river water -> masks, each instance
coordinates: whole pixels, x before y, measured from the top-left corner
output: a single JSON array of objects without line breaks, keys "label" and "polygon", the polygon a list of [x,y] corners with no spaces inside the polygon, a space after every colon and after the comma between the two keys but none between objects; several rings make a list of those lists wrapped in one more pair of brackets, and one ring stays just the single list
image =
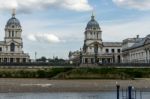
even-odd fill
[{"label": "river water", "polygon": [[[77,92],[75,93],[0,93],[0,99],[116,99],[116,92]],[[150,99],[150,92],[142,92],[142,97],[140,97],[140,92],[138,93],[137,91],[137,95],[136,99]],[[120,98],[121,99],[123,99],[121,95]]]}]

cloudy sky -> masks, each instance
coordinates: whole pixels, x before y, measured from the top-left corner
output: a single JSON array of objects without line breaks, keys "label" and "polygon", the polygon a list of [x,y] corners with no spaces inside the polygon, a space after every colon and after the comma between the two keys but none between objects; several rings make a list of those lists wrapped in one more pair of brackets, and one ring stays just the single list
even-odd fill
[{"label": "cloudy sky", "polygon": [[61,58],[68,58],[68,52],[77,50],[81,48],[83,44],[84,38],[84,32],[86,25],[90,18],[93,10],[95,14],[96,19],[99,23],[102,30],[103,31],[102,36],[103,41],[121,41],[126,38],[130,37],[134,37],[139,34],[142,38],[150,33],[150,0],[0,0],[0,40],[4,40],[4,31],[5,25],[7,21],[11,16],[12,8],[17,8],[17,13],[16,17],[20,20],[23,30],[24,51],[29,53],[32,59],[34,57],[34,53],[37,52],[37,57],[45,56],[50,58],[54,56],[58,56]]}]

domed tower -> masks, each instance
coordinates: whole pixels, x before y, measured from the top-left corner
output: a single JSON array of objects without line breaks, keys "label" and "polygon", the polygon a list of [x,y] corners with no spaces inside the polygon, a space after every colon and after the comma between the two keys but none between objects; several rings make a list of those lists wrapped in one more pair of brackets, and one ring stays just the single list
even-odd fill
[{"label": "domed tower", "polygon": [[23,45],[22,38],[21,36],[22,32],[22,28],[20,23],[18,19],[15,16],[15,10],[13,10],[12,17],[8,20],[6,25],[5,28],[5,36],[4,40],[1,45],[0,47],[2,55],[0,55],[0,64],[1,62],[8,63],[20,63],[29,62],[30,58],[29,54],[28,53],[24,53],[23,49],[22,51]]},{"label": "domed tower", "polygon": [[85,34],[84,46],[83,50],[84,48],[84,52],[93,52],[98,53],[98,47],[102,47],[102,36],[101,38],[102,32],[98,22],[95,20],[95,17],[92,13],[91,19],[88,23],[86,27],[85,31],[84,35]]},{"label": "domed tower", "polygon": [[95,17],[92,13],[91,19],[88,23],[86,27],[85,32],[84,31],[85,36],[83,48],[83,54],[82,63],[97,63],[98,61],[98,57],[97,59],[98,54],[101,54],[102,52],[102,46],[103,48],[102,43],[102,36],[101,38],[102,32],[98,22],[95,20]]},{"label": "domed tower", "polygon": [[5,41],[8,46],[6,47],[6,51],[9,52],[14,53],[12,52],[18,53],[22,53],[22,48],[23,46],[21,34],[22,34],[22,30],[21,25],[19,21],[15,16],[16,14],[14,9],[12,15],[12,16],[8,21],[5,27]]},{"label": "domed tower", "polygon": [[101,36],[101,32],[102,32],[98,22],[95,20],[95,17],[92,13],[91,19],[88,23],[86,27],[85,36],[85,40],[98,40],[102,41]]}]

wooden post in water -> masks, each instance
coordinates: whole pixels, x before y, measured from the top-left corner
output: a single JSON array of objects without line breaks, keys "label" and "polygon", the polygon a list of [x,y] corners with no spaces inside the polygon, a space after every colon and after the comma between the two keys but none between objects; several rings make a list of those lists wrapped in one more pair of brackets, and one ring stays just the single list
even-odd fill
[{"label": "wooden post in water", "polygon": [[120,93],[119,95],[120,91],[120,84],[119,86],[116,82],[117,92],[117,99],[119,99]]},{"label": "wooden post in water", "polygon": [[142,99],[142,92],[140,90],[140,99]]},{"label": "wooden post in water", "polygon": [[132,99],[132,86],[129,86],[128,89],[128,99]]}]

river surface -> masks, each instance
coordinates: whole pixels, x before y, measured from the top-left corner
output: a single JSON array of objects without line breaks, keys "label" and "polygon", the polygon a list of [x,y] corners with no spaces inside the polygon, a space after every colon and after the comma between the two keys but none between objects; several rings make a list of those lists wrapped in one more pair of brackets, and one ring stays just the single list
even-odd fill
[{"label": "river surface", "polygon": [[[75,93],[0,93],[0,99],[116,99],[116,92],[77,92]],[[137,93],[137,95],[136,99],[150,99],[150,92],[142,92],[142,97],[140,97],[140,93],[141,92]],[[120,98],[120,99],[124,99],[122,97],[122,92]]]}]

